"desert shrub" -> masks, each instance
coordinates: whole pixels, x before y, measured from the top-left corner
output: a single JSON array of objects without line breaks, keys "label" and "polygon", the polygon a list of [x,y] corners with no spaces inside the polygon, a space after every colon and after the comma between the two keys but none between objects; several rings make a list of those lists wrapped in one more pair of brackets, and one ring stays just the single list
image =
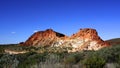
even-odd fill
[{"label": "desert shrub", "polygon": [[4,54],[0,59],[0,67],[2,68],[6,67],[4,68],[11,68],[9,67],[13,68],[17,68],[15,67],[17,66],[19,62],[15,57],[14,55]]},{"label": "desert shrub", "polygon": [[116,45],[114,46],[113,46],[101,49],[102,50],[97,51],[98,54],[102,57],[108,62],[118,62],[120,51],[120,45]]},{"label": "desert shrub", "polygon": [[75,61],[75,57],[71,56],[68,57],[67,56],[64,60],[64,63],[67,64],[74,64],[76,60]]},{"label": "desert shrub", "polygon": [[22,62],[28,58],[30,56],[36,54],[36,52],[30,52],[26,53],[20,54],[15,55],[16,58],[21,62]]},{"label": "desert shrub", "polygon": [[19,68],[30,68],[30,66],[36,64],[37,62],[37,60],[35,59],[26,59],[26,60],[19,64],[18,67]]},{"label": "desert shrub", "polygon": [[85,67],[86,68],[103,68],[106,62],[104,59],[105,58],[102,58],[96,55],[91,55],[93,56],[90,56],[86,58],[83,60],[82,59],[82,63]]},{"label": "desert shrub", "polygon": [[75,53],[68,53],[68,56],[64,58],[64,63],[67,64],[76,64],[81,60],[83,59],[84,55],[85,54],[77,52]]},{"label": "desert shrub", "polygon": [[[30,68],[31,67],[31,65],[39,64],[39,62],[45,62],[46,59],[46,53],[41,53],[41,54],[38,54],[33,52],[33,53],[28,53],[28,54],[26,54],[26,56],[25,55],[23,56],[23,55],[21,56],[22,58],[21,59],[22,59],[22,61],[19,63],[18,68]],[[24,57],[24,58],[23,58]],[[20,60],[20,59],[19,59]],[[23,60],[24,59],[24,60]]]},{"label": "desert shrub", "polygon": [[54,53],[49,53],[46,57],[46,58],[45,62],[51,64],[60,63],[60,60],[63,60],[59,58],[61,57],[60,56]]}]

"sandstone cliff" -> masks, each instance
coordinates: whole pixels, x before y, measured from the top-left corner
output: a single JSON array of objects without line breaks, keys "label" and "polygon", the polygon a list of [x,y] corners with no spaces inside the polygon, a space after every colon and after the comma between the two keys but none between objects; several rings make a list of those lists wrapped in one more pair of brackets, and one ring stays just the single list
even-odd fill
[{"label": "sandstone cliff", "polygon": [[34,47],[43,46],[60,47],[70,47],[74,48],[72,50],[73,52],[81,50],[98,50],[102,48],[110,45],[110,44],[102,40],[98,35],[97,31],[95,29],[87,28],[83,28],[85,29],[81,29],[76,33],[69,37],[63,34],[56,32],[51,29],[48,29],[44,31],[40,31],[35,33],[26,41],[21,45],[28,46],[36,46]]},{"label": "sandstone cliff", "polygon": [[65,37],[65,35],[54,31],[52,29],[48,29],[44,31],[39,31],[35,33],[24,43],[23,44],[23,45],[28,46],[49,46],[53,44],[51,43],[53,43],[58,39],[62,37]]}]

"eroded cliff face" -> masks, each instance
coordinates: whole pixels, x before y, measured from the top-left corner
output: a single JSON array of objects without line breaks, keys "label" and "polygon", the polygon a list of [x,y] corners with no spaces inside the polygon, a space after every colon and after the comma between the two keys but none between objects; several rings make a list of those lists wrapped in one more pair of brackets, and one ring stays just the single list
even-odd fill
[{"label": "eroded cliff face", "polygon": [[98,35],[97,31],[94,29],[88,28],[84,28],[86,29],[80,29],[77,33],[72,35],[71,38],[74,39],[78,38],[78,39],[82,41],[82,44],[78,45],[80,46],[79,49],[86,50],[98,50],[102,48],[110,45],[109,43],[102,40]]},{"label": "eroded cliff face", "polygon": [[53,29],[48,29],[44,31],[39,31],[35,33],[24,43],[22,44],[25,46],[51,46],[54,42],[60,38],[65,37],[65,35],[63,34],[61,34],[52,30]]},{"label": "eroded cliff face", "polygon": [[59,47],[70,47],[74,48],[72,50],[72,52],[74,52],[82,50],[98,50],[104,47],[109,46],[109,43],[106,42],[101,39],[98,35],[97,31],[94,29],[88,28],[84,28],[86,29],[81,29],[76,33],[69,37],[63,34],[56,32],[51,29],[48,29],[44,31],[40,31],[35,33],[26,41],[21,45],[28,46],[36,46],[34,47],[39,46],[44,46]]}]

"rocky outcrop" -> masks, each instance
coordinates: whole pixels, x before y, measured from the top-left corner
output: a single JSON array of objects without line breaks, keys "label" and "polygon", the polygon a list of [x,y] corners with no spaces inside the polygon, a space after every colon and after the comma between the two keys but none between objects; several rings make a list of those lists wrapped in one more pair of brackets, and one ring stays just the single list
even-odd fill
[{"label": "rocky outcrop", "polygon": [[109,43],[106,42],[101,39],[98,35],[97,31],[94,29],[88,28],[84,28],[86,29],[81,29],[76,33],[69,37],[63,34],[56,32],[51,29],[48,29],[44,31],[40,31],[35,33],[26,41],[21,45],[28,46],[45,46],[60,47],[70,47],[74,48],[72,50],[73,52],[81,50],[98,50],[104,47],[109,46]]},{"label": "rocky outcrop", "polygon": [[48,29],[44,31],[39,31],[33,34],[23,45],[28,46],[49,46],[53,44],[51,43],[53,43],[57,40],[62,37],[65,37],[65,35],[54,31],[52,29]]},{"label": "rocky outcrop", "polygon": [[86,29],[80,29],[77,33],[72,35],[71,38],[74,39],[78,38],[79,40],[83,41],[83,43],[82,41],[83,45],[80,45],[80,49],[91,50],[97,50],[110,45],[109,43],[102,40],[98,35],[97,31],[94,29],[88,28],[84,28]]}]

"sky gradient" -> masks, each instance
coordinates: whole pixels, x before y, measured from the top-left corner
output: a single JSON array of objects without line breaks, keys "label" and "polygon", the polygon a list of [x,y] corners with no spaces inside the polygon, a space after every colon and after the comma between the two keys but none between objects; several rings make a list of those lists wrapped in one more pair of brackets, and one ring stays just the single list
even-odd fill
[{"label": "sky gradient", "polygon": [[69,36],[78,31],[79,31],[80,28],[93,28],[97,30],[100,37],[104,40],[115,38],[120,38],[120,0],[0,0],[0,44],[5,44],[18,43],[26,40],[36,31],[47,30],[45,29],[51,28],[56,31],[67,35]]}]

